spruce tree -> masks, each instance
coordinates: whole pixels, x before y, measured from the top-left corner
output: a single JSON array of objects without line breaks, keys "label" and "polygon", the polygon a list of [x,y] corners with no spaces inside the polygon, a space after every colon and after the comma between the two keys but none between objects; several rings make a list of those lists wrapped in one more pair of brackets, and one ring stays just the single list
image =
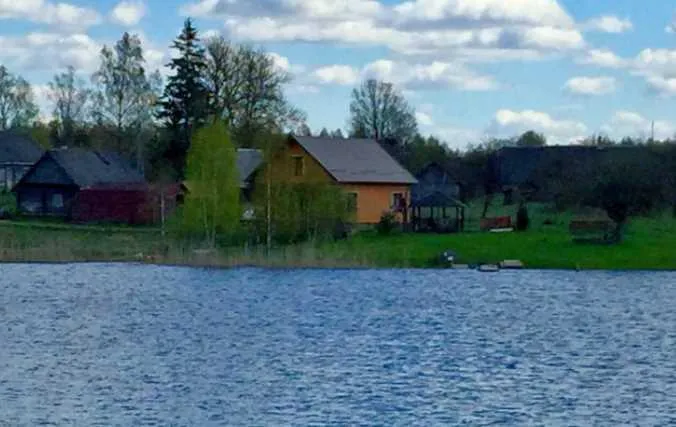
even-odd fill
[{"label": "spruce tree", "polygon": [[199,38],[198,33],[191,20],[187,18],[181,33],[171,46],[178,52],[178,56],[172,59],[168,66],[173,72],[173,76],[169,77],[163,96],[159,118],[163,120],[171,135],[171,140],[165,156],[171,163],[179,176],[184,176],[186,158],[192,136],[206,121],[208,113],[208,94],[204,81],[204,75],[206,67],[205,52]]}]

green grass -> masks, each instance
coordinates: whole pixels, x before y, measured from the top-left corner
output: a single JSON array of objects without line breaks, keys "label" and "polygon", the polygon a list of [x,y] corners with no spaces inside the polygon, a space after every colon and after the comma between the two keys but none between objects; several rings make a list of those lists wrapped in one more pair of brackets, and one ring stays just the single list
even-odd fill
[{"label": "green grass", "polygon": [[[198,246],[164,236],[155,228],[96,226],[75,226],[53,221],[0,221],[0,261],[28,262],[119,261],[135,261],[168,264],[219,266],[253,265],[279,267],[433,267],[443,251],[452,250],[460,256],[458,262],[467,264],[496,263],[506,259],[519,259],[529,268],[554,269],[596,269],[619,270],[623,269],[676,270],[676,219],[667,215],[631,219],[623,243],[610,246],[574,243],[566,227],[574,213],[556,213],[546,206],[533,204],[529,207],[531,226],[528,232],[499,234],[478,232],[478,224],[482,203],[476,202],[468,210],[468,232],[448,235],[422,234],[398,234],[390,236],[380,236],[373,232],[362,232],[347,240],[329,243],[296,245],[276,248],[270,255],[262,248],[231,247],[214,252],[200,251]],[[515,214],[516,206],[503,206],[497,200],[490,210],[490,216]]]},{"label": "green grass", "polygon": [[347,241],[333,243],[326,246],[326,250],[341,254],[347,253],[368,259],[370,263],[379,266],[414,267],[431,267],[445,250],[452,250],[460,257],[456,262],[470,264],[495,263],[508,259],[522,260],[528,268],[549,269],[667,269],[676,270],[676,220],[667,216],[633,219],[628,226],[623,242],[616,245],[599,245],[574,243],[567,229],[570,213],[558,215],[549,214],[547,217],[554,225],[543,225],[542,215],[536,215],[530,230],[525,232],[501,233],[470,232],[446,235],[426,234],[399,234],[391,236],[380,236],[374,233],[362,233]]}]

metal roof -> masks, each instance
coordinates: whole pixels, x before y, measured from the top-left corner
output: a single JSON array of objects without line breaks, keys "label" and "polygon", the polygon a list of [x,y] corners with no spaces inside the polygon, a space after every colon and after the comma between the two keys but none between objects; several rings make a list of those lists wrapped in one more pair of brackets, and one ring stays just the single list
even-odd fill
[{"label": "metal roof", "polygon": [[24,164],[31,165],[38,161],[43,154],[43,150],[29,137],[16,134],[10,131],[0,132],[0,164]]},{"label": "metal roof", "polygon": [[102,187],[136,184],[146,184],[143,176],[129,164],[126,160],[116,153],[95,151],[76,148],[51,150],[46,154],[59,164],[74,183],[81,188]]},{"label": "metal roof", "polygon": [[296,141],[331,174],[336,181],[343,183],[381,183],[414,184],[418,181],[393,158],[373,139],[350,139],[303,137],[293,136]]},{"label": "metal roof", "polygon": [[238,170],[240,182],[240,187],[244,188],[248,186],[248,181],[252,175],[260,166],[263,162],[263,155],[260,150],[250,149],[238,149],[237,154],[236,165]]}]

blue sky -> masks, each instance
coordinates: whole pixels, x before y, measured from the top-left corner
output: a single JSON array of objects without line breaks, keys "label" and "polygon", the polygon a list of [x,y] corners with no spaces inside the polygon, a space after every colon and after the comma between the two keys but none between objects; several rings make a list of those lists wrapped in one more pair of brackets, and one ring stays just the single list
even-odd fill
[{"label": "blue sky", "polygon": [[113,43],[125,30],[140,34],[144,42],[149,68],[159,68],[170,58],[169,43],[180,29],[185,16],[192,16],[203,34],[222,34],[236,41],[264,46],[276,59],[278,65],[294,75],[294,82],[287,87],[288,98],[307,113],[310,128],[346,128],[350,90],[364,78],[373,77],[394,82],[416,109],[422,133],[438,135],[458,149],[492,136],[510,136],[531,128],[543,132],[551,143],[568,143],[598,132],[614,136],[648,136],[653,120],[658,138],[676,134],[676,4],[670,1],[602,0],[155,0],[62,0],[0,1],[0,62],[35,85],[36,96],[47,115],[50,108],[45,86],[53,74],[70,64],[89,74],[97,65],[100,46]]}]

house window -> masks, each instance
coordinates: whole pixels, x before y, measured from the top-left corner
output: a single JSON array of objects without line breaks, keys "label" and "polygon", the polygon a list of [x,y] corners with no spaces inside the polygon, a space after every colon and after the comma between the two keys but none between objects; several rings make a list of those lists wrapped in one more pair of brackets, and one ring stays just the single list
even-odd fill
[{"label": "house window", "polygon": [[351,213],[356,213],[358,209],[358,193],[354,192],[349,192],[348,194],[347,192],[347,197],[348,211]]},{"label": "house window", "polygon": [[63,195],[58,193],[52,195],[52,207],[56,209],[62,209],[64,206],[64,202]]},{"label": "house window", "polygon": [[393,211],[401,211],[405,210],[406,206],[406,201],[404,193],[398,192],[394,192],[396,193],[392,193],[391,206]]},{"label": "house window", "polygon": [[293,160],[294,176],[299,177],[303,176],[304,174],[304,158],[301,156],[293,156],[292,158]]}]

